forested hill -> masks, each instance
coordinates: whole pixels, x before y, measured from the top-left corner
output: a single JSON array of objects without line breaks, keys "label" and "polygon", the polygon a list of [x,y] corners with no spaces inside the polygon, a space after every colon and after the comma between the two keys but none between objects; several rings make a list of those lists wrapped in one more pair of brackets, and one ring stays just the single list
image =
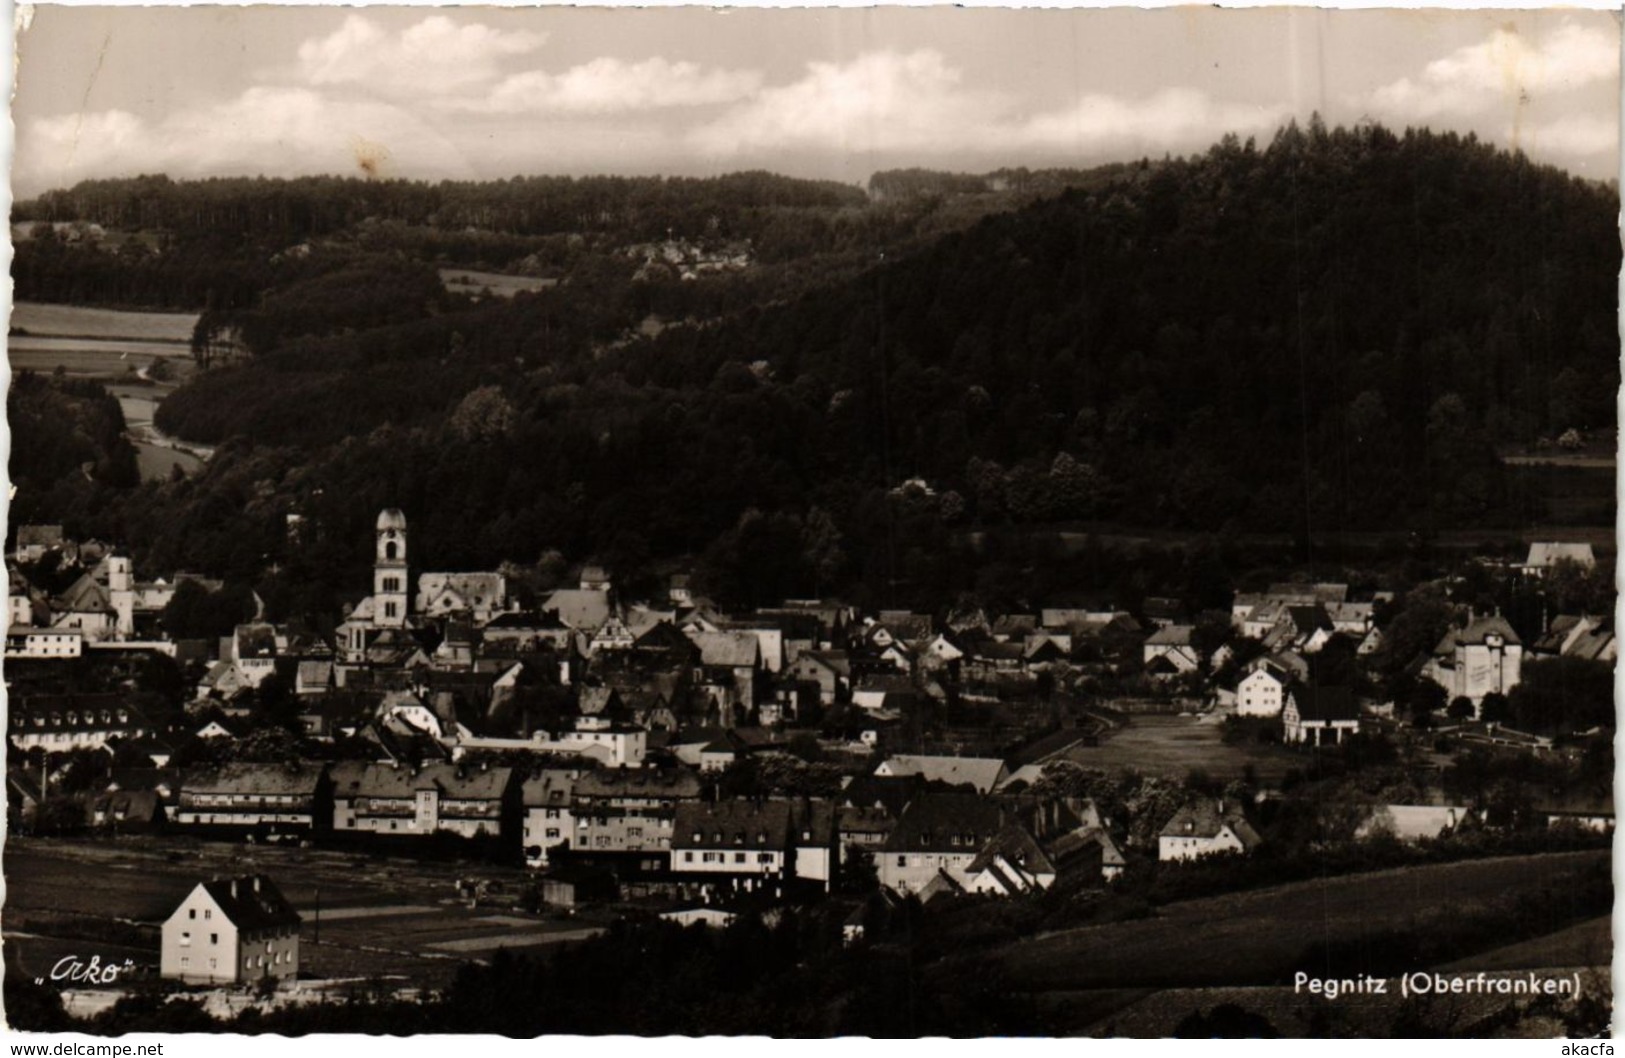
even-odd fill
[{"label": "forested hill", "polygon": [[[1615,307],[1620,258],[1616,192],[1454,135],[1288,127],[1264,150],[1227,140],[1203,156],[1158,166],[1146,180],[1065,195],[985,222],[858,282],[705,334],[676,333],[630,351],[616,367],[629,377],[675,387],[765,359],[776,387],[829,409],[827,436],[849,471],[873,482],[920,475],[940,490],[960,490],[974,519],[1104,516],[1135,523],[1217,527],[1229,522],[1287,530],[1308,517],[1321,526],[1475,525],[1508,513],[1492,449],[1497,444],[1613,427],[1619,360]],[[1027,482],[1046,477],[1061,454],[1092,469],[1087,490],[1056,508]]]},{"label": "forested hill", "polygon": [[286,179],[228,178],[176,181],[161,175],[87,181],[16,204],[14,221],[83,221],[124,229],[162,229],[180,237],[229,235],[245,241],[272,239],[284,244],[331,234],[368,220],[453,230],[472,228],[524,236],[611,230],[628,237],[659,238],[670,228],[692,231],[708,223],[722,227],[767,208],[825,208],[862,205],[866,195],[853,186],[752,171],[707,178],[591,176],[529,176],[506,180],[429,182],[328,177]]},{"label": "forested hill", "polygon": [[[628,340],[653,303],[746,278],[658,286],[604,260],[553,289],[502,304],[422,304],[410,318],[281,338],[246,365],[208,372],[163,403],[160,428],[226,444],[200,477],[91,502],[64,518],[137,544],[152,563],[252,576],[274,561],[294,584],[362,582],[371,516],[383,505],[407,509],[421,553],[446,568],[487,568],[505,559],[528,564],[555,547],[573,561],[596,556],[628,575],[675,554],[700,554],[716,595],[757,600],[884,580],[946,590],[976,576],[948,556],[951,535],[970,528],[1077,522],[1135,527],[1276,532],[1516,527],[1545,517],[1496,460],[1496,445],[1614,428],[1618,193],[1454,135],[1322,128],[1317,122],[1258,147],[1230,138],[1199,157],[1128,167],[1065,194],[996,216],[816,290]],[[321,529],[303,555],[288,555],[283,520],[293,510]]]}]

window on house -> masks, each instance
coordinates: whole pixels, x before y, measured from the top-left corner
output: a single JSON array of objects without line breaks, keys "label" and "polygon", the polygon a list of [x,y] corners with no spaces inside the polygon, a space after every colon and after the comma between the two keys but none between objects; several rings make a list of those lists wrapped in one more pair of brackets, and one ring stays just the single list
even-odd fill
[{"label": "window on house", "polygon": [[205,921],[206,920],[212,919],[212,909],[205,909],[204,914]]},{"label": "window on house", "polygon": [[899,855],[897,858],[896,866],[900,868],[907,866],[907,857],[903,855]]},{"label": "window on house", "polygon": [[684,863],[693,863],[693,852],[684,852]]},{"label": "window on house", "polygon": [[742,852],[738,852],[734,854],[734,862],[737,864],[746,862],[746,854]]},{"label": "window on house", "polygon": [[190,932],[182,932],[179,941],[180,945],[185,946],[189,946],[191,943],[191,936]]},{"label": "window on house", "polygon": [[187,955],[180,958],[180,965],[182,969],[188,968],[190,963],[190,959]]},{"label": "window on house", "polygon": [[218,944],[218,933],[211,933],[209,942],[212,946]]},{"label": "window on house", "polygon": [[194,907],[194,909],[189,909],[188,918],[194,920],[197,918],[197,911]]}]

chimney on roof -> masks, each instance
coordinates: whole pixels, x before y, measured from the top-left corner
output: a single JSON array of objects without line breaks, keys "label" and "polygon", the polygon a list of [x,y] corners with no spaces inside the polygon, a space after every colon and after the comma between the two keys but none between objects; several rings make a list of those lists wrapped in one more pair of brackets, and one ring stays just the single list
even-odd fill
[{"label": "chimney on roof", "polygon": [[253,877],[253,889],[256,894],[261,891],[261,878],[258,874]]},{"label": "chimney on roof", "polygon": [[236,900],[238,895],[238,883],[237,879],[233,878],[230,884],[230,893],[233,900]]}]

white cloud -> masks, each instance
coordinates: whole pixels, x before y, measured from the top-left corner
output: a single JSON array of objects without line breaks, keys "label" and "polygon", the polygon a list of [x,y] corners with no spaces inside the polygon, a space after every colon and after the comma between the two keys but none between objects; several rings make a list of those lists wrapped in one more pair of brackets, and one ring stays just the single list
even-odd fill
[{"label": "white cloud", "polygon": [[498,83],[486,98],[476,101],[450,101],[447,107],[501,113],[594,114],[730,103],[749,96],[759,90],[763,77],[758,71],[705,68],[691,62],[673,62],[657,57],[634,63],[604,56],[556,75],[538,69],[516,74]]},{"label": "white cloud", "polygon": [[37,119],[19,130],[17,182],[30,186],[67,186],[81,179],[161,171],[177,177],[266,173],[289,176],[334,173],[359,175],[368,172],[464,177],[474,175],[464,156],[445,136],[403,108],[376,101],[334,101],[311,89],[258,86],[222,103],[180,110],[157,122],[148,122],[121,110]]},{"label": "white cloud", "polygon": [[1251,106],[1215,101],[1202,92],[1186,88],[1170,88],[1136,100],[1100,94],[1085,95],[1073,107],[1037,116],[1009,130],[1002,138],[1008,148],[1097,150],[1104,146],[1152,145],[1172,148],[1204,146],[1229,132],[1245,135],[1275,128],[1290,116],[1289,109],[1281,106]]},{"label": "white cloud", "polygon": [[765,89],[752,100],[693,132],[692,139],[699,148],[717,154],[747,153],[756,150],[811,148],[855,151],[937,149],[959,142],[994,120],[1005,104],[998,96],[959,88],[961,76],[937,51],[923,50],[905,54],[891,51],[868,53],[846,64],[816,62],[808,64],[806,76],[794,83]]},{"label": "white cloud", "polygon": [[1619,78],[1619,40],[1614,34],[1568,22],[1536,43],[1512,27],[1495,30],[1488,38],[1429,63],[1417,77],[1405,77],[1378,88],[1368,102],[1384,116],[1393,115],[1409,120],[1425,120],[1441,116],[1478,114],[1509,105],[1516,107],[1548,94],[1570,91]]},{"label": "white cloud", "polygon": [[691,141],[702,150],[723,156],[766,150],[1012,154],[1023,151],[1091,153],[1114,147],[1191,148],[1205,146],[1226,132],[1249,133],[1274,127],[1288,115],[1285,107],[1256,107],[1217,102],[1194,88],[1169,88],[1139,99],[1089,93],[1062,107],[1029,115],[1018,112],[1014,100],[1002,94],[964,86],[961,73],[938,52],[926,50],[911,53],[879,52],[864,55],[847,64],[811,63],[800,81],[764,90],[758,96],[691,134]]},{"label": "white cloud", "polygon": [[1509,141],[1529,151],[1550,155],[1561,155],[1585,157],[1610,153],[1617,148],[1620,136],[1618,124],[1614,121],[1593,115],[1570,115],[1520,130],[1509,137]]},{"label": "white cloud", "polygon": [[458,92],[487,86],[502,76],[501,60],[534,52],[546,42],[546,33],[497,30],[481,23],[460,24],[443,15],[433,15],[394,34],[362,15],[351,14],[329,37],[305,41],[298,49],[298,80],[312,86],[350,85],[384,95],[402,95],[424,100],[442,92]]}]

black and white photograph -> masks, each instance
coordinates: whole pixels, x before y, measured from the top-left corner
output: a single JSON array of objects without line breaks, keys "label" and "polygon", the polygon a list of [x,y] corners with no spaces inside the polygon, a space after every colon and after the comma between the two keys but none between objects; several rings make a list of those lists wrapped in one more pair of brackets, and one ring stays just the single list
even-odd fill
[{"label": "black and white photograph", "polygon": [[35,6],[16,10],[8,267],[3,1008],[12,1039],[191,1035],[314,1036],[929,1038],[1562,1038],[1612,1035],[1622,15],[1587,8]]}]

